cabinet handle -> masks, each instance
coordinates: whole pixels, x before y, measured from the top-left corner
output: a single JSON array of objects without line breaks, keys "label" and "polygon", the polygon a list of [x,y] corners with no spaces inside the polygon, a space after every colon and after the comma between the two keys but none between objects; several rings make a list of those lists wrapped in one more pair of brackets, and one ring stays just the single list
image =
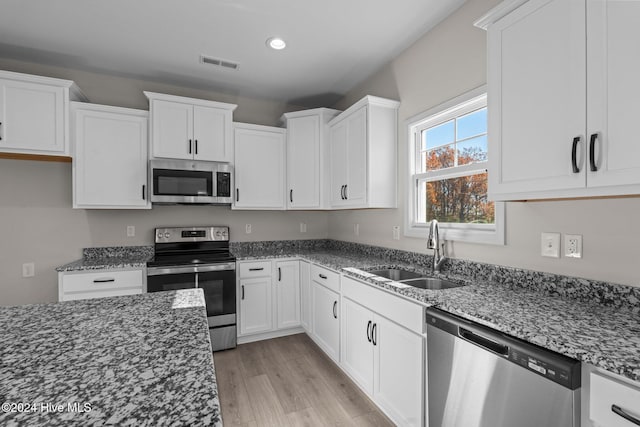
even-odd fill
[{"label": "cabinet handle", "polygon": [[290,202],[293,203],[293,199],[292,195],[293,193],[293,189],[290,189]]},{"label": "cabinet handle", "polygon": [[577,146],[580,141],[580,136],[578,136],[573,139],[571,156],[572,162],[572,167],[573,173],[578,173],[580,172],[579,168],[577,164]]},{"label": "cabinet handle", "polygon": [[142,187],[142,199],[145,200],[146,200],[146,185],[143,184]]},{"label": "cabinet handle", "polygon": [[188,153],[191,154],[192,154],[192,140],[190,139],[187,141],[189,142]]},{"label": "cabinet handle", "polygon": [[281,273],[281,269],[282,268],[278,267],[278,281],[281,281],[282,278]]},{"label": "cabinet handle", "polygon": [[239,200],[239,190],[240,189],[236,188],[236,202],[240,201]]},{"label": "cabinet handle", "polygon": [[345,185],[344,191],[345,199],[346,200],[348,200],[348,185]]},{"label": "cabinet handle", "polygon": [[115,282],[115,279],[113,278],[104,278],[100,279],[95,279],[94,278],[93,283],[102,283]]},{"label": "cabinet handle", "polygon": [[[0,141],[2,141],[2,137],[0,135]],[[2,126],[2,122],[0,122],[0,126]]]},{"label": "cabinet handle", "polygon": [[245,298],[245,289],[243,284],[241,287],[241,300],[244,300]]},{"label": "cabinet handle", "polygon": [[345,187],[347,186],[343,185],[341,187],[341,199],[344,200],[345,200]]},{"label": "cabinet handle", "polygon": [[634,424],[640,426],[640,419],[637,418],[627,413],[627,412],[617,405],[613,404],[611,407],[612,412],[613,412],[621,417]]},{"label": "cabinet handle", "polygon": [[198,141],[196,138],[195,143],[195,153],[197,156],[198,152]]},{"label": "cabinet handle", "polygon": [[377,323],[374,323],[372,327],[372,334],[371,332],[372,338],[372,342],[375,347],[377,344]]},{"label": "cabinet handle", "polygon": [[368,342],[372,342],[371,334],[371,330],[370,330],[372,322],[373,321],[369,320],[367,326],[367,336]]},{"label": "cabinet handle", "polygon": [[599,134],[595,133],[590,136],[590,170],[595,173],[598,169],[595,163],[595,143],[598,135]]},{"label": "cabinet handle", "polygon": [[336,320],[337,318],[337,310],[336,312],[337,306],[337,301],[334,301],[333,308],[333,315]]},{"label": "cabinet handle", "polygon": [[326,281],[327,277],[328,276],[321,274],[319,274],[319,276],[321,279],[325,279]]},{"label": "cabinet handle", "polygon": [[249,268],[249,271],[260,271],[264,270],[264,267],[259,267],[261,268]]}]

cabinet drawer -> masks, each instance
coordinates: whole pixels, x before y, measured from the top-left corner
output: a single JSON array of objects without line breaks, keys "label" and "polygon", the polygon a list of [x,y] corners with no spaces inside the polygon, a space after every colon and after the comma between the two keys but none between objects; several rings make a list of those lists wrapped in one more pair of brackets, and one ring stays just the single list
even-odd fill
[{"label": "cabinet drawer", "polygon": [[63,301],[70,301],[75,300],[97,298],[118,296],[142,294],[142,288],[135,288],[113,289],[96,291],[94,292],[88,292],[72,293],[64,294]]},{"label": "cabinet drawer", "polygon": [[598,373],[590,373],[590,393],[589,414],[590,418],[597,426],[612,427],[629,427],[636,425],[614,412],[614,407],[625,412],[629,415],[640,420],[640,389],[632,386],[604,376]]},{"label": "cabinet drawer", "polygon": [[[71,273],[62,275],[62,289],[63,293],[74,293],[110,291],[111,290],[115,291],[132,288],[139,289],[141,294],[144,282],[143,270],[139,270],[103,270],[91,273]],[[122,292],[117,292],[107,295],[95,295],[98,296],[105,296],[122,295]],[[68,297],[64,299],[73,299]]]},{"label": "cabinet drawer", "polygon": [[243,262],[239,264],[239,272],[240,278],[263,277],[267,276],[271,276],[272,265],[271,261],[257,261],[253,262]]},{"label": "cabinet drawer", "polygon": [[340,275],[334,271],[315,265],[311,265],[310,273],[312,280],[336,292],[340,293]]},{"label": "cabinet drawer", "polygon": [[421,335],[424,329],[424,307],[384,291],[377,289],[370,285],[355,280],[348,277],[343,277],[342,284],[342,294],[356,302],[389,319]]}]

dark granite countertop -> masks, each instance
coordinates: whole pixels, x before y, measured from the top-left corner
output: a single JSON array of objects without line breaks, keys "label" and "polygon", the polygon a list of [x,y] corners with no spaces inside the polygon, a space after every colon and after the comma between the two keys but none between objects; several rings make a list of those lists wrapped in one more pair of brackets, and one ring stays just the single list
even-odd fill
[{"label": "dark granite countertop", "polygon": [[276,253],[265,250],[236,250],[234,254],[239,261],[280,257],[298,257],[362,280],[379,288],[427,306],[436,306],[448,312],[485,325],[508,334],[636,381],[640,381],[640,317],[637,311],[624,307],[613,307],[594,302],[584,301],[537,291],[531,286],[518,287],[495,281],[474,278],[473,274],[466,275],[445,273],[440,276],[456,282],[465,283],[463,287],[444,290],[424,290],[370,275],[365,270],[377,268],[398,267],[430,274],[429,269],[417,263],[392,261],[387,257],[336,250],[303,250]]},{"label": "dark granite countertop", "polygon": [[191,425],[211,426],[222,424],[203,293],[199,289],[93,299],[47,304],[0,307],[0,403],[4,404],[0,413],[0,426],[49,426],[66,425],[91,426],[114,425],[124,426]]}]

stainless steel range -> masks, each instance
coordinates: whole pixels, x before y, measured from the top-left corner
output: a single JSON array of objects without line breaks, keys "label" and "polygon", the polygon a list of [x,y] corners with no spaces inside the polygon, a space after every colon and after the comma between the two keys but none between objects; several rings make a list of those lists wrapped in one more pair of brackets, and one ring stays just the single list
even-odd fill
[{"label": "stainless steel range", "polygon": [[205,296],[208,322],[213,352],[236,347],[236,287],[235,258],[229,251],[229,228],[225,226],[203,226],[201,227],[155,228],[155,258],[147,263],[147,287],[149,292],[194,288],[202,288]]}]

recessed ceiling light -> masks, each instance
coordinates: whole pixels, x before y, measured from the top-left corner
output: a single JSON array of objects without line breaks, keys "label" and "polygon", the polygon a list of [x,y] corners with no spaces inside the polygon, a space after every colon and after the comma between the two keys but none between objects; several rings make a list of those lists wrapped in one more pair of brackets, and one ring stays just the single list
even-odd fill
[{"label": "recessed ceiling light", "polygon": [[272,37],[266,40],[266,42],[267,46],[275,50],[281,50],[285,48],[286,44],[284,40],[278,37]]}]

